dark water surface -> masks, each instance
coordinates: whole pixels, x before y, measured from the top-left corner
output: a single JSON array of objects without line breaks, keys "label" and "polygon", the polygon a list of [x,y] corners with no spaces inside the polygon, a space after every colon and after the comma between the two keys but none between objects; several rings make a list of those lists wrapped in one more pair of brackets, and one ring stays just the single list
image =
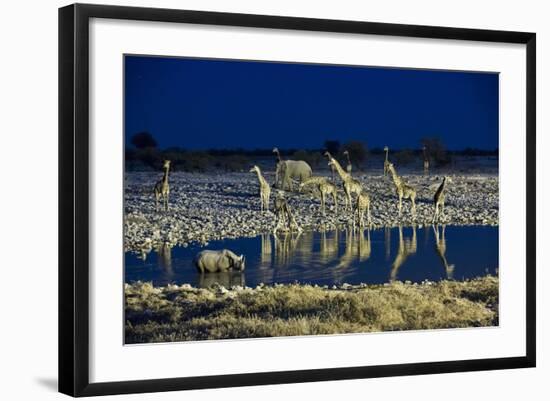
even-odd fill
[{"label": "dark water surface", "polygon": [[[305,232],[300,235],[280,234],[276,237],[270,234],[255,237],[212,241],[205,247],[194,245],[187,247],[165,247],[149,253],[145,261],[130,252],[125,255],[125,282],[152,281],[155,286],[186,283],[200,287],[210,286],[216,282],[224,286],[245,285],[253,287],[259,284],[288,283],[296,282],[322,285],[370,283],[383,283],[393,280],[420,282],[424,280],[438,281],[444,279],[462,280],[488,274],[498,275],[498,227],[482,226],[459,226],[437,227],[428,226],[415,229],[411,227],[358,231]],[[242,272],[199,274],[192,262],[194,257],[202,249],[220,249],[225,248],[246,256],[246,270]]]}]

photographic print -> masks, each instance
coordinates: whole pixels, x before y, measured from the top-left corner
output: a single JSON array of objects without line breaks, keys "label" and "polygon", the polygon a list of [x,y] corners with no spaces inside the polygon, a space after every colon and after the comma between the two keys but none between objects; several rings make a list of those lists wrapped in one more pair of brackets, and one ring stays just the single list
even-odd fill
[{"label": "photographic print", "polygon": [[442,329],[490,327],[499,325],[499,73],[279,62],[131,55],[124,55],[124,254],[125,344]]}]

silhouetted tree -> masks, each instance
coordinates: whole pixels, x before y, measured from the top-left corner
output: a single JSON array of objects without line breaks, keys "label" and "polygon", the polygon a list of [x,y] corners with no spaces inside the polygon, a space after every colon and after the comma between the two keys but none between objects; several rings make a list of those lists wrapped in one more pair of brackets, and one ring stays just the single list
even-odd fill
[{"label": "silhouetted tree", "polygon": [[144,131],[136,134],[132,136],[131,140],[132,146],[133,144],[135,148],[139,149],[152,148],[156,148],[157,146],[157,142],[152,135],[148,132]]},{"label": "silhouetted tree", "polygon": [[451,157],[449,153],[448,153],[442,140],[440,137],[425,137],[420,140],[422,145],[426,147],[427,154],[430,159],[440,166],[448,164],[451,162]]},{"label": "silhouetted tree", "polygon": [[348,151],[350,159],[352,164],[361,165],[367,159],[368,152],[366,144],[360,141],[351,141],[343,145],[342,149]]},{"label": "silhouetted tree", "polygon": [[338,153],[340,149],[340,142],[336,140],[327,140],[324,142],[325,150],[327,151],[334,155],[338,154]]}]

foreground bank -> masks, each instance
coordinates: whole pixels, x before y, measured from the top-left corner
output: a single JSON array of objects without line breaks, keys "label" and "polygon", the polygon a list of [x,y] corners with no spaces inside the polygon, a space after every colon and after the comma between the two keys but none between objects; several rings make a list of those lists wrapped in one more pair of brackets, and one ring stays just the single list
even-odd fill
[{"label": "foreground bank", "polygon": [[468,281],[425,282],[421,284],[395,282],[383,285],[344,285],[332,288],[296,284],[292,285],[260,286],[253,288],[234,287],[230,289],[218,286],[207,289],[194,288],[188,285],[159,287],[154,287],[149,283],[135,283],[125,285],[126,344],[138,343],[306,335],[453,328],[491,326],[498,325],[498,277],[487,276]]}]

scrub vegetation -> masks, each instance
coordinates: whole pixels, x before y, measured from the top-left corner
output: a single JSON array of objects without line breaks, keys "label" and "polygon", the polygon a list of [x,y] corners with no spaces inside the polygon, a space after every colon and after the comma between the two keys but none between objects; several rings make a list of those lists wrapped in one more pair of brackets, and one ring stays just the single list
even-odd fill
[{"label": "scrub vegetation", "polygon": [[498,277],[488,276],[467,281],[449,281],[414,283],[393,282],[382,285],[344,285],[332,288],[298,284],[286,285],[260,286],[253,288],[234,287],[227,289],[218,285],[205,289],[194,288],[189,285],[154,287],[149,283],[136,282],[125,286],[126,344],[142,343],[305,335],[477,327],[498,325]]}]

